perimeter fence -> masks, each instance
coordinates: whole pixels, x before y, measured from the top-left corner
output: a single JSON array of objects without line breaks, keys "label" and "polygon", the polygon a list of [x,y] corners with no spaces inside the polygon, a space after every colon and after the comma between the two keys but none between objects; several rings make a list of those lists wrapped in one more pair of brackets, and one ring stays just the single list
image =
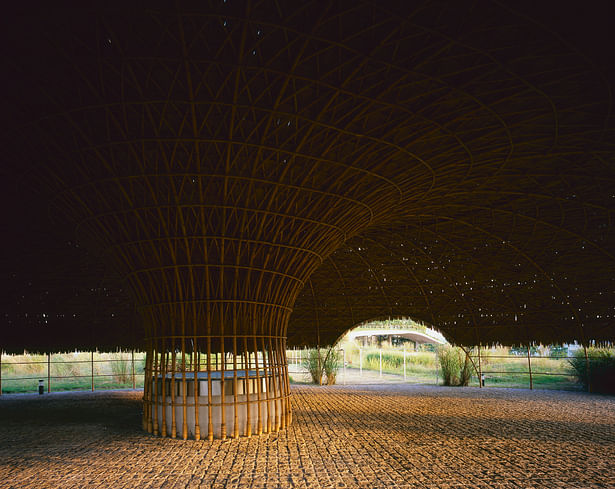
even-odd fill
[{"label": "perimeter fence", "polygon": [[[570,363],[579,358],[566,354],[549,355],[531,351],[530,355],[505,348],[483,349],[478,355],[478,348],[465,350],[472,364],[472,375],[469,385],[479,387],[501,387],[569,390],[578,391],[584,388]],[[441,384],[443,379],[437,348],[432,351],[416,351],[399,348],[351,348],[337,349],[341,361],[337,382],[349,384],[397,382],[419,383],[436,385]],[[305,364],[309,349],[296,349],[288,352],[287,356],[291,375],[296,382],[310,382]],[[592,356],[588,355],[586,360],[591,361]]]},{"label": "perimeter fence", "polygon": [[145,353],[133,351],[111,353],[89,352],[73,352],[69,353],[9,355],[4,353],[0,354],[0,393],[13,393],[46,392],[74,390],[93,390],[130,388],[134,389],[143,387]]},{"label": "perimeter fence", "polygon": [[[42,388],[43,392],[74,390],[92,390],[130,388],[142,388],[144,383],[145,352],[125,351],[116,353],[78,352],[39,355],[33,354],[14,355],[0,354],[0,393],[17,393],[36,392]],[[511,348],[481,349],[480,356],[477,348],[466,351],[472,363],[473,374],[469,386],[580,390],[584,389],[571,364],[580,357],[569,355],[542,355],[537,352],[521,352],[511,353]],[[350,384],[402,382],[438,385],[442,383],[442,374],[437,351],[415,351],[398,348],[386,348],[365,347],[338,349],[339,369],[336,382]],[[305,365],[309,349],[292,349],[287,351],[287,358],[291,380],[296,383],[307,383],[311,380]],[[590,353],[586,361],[593,359]]]}]

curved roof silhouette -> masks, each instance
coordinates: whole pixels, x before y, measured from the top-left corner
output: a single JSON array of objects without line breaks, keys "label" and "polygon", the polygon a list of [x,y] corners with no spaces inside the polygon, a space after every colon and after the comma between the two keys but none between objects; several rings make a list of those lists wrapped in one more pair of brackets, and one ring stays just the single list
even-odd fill
[{"label": "curved roof silhouette", "polygon": [[[247,328],[251,315],[264,314],[293,345],[328,344],[357,323],[380,317],[410,316],[436,327],[452,342],[468,344],[615,340],[615,152],[610,81],[575,46],[524,14],[494,2],[238,2],[229,0],[169,9],[117,9],[103,5],[66,11],[43,7],[38,13],[15,12],[6,28],[11,44],[8,60],[14,76],[6,81],[7,107],[3,120],[9,190],[5,209],[14,243],[3,267],[8,273],[3,342],[5,349],[93,347],[110,348],[140,344],[144,328],[154,328],[158,317],[170,318],[179,310],[204,318],[206,306],[214,318],[238,317],[236,328]],[[27,299],[24,275],[37,277],[41,291]],[[32,230],[26,223],[48,213],[54,222]],[[42,290],[59,298],[41,307]],[[48,238],[50,227],[60,228],[56,238]],[[29,307],[37,320],[24,318]]]}]

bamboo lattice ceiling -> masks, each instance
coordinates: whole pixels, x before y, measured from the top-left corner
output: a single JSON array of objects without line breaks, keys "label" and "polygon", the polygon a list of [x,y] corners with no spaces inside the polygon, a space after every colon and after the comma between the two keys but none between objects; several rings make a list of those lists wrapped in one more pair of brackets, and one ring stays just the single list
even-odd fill
[{"label": "bamboo lattice ceiling", "polygon": [[[190,301],[199,315],[198,300],[272,305],[289,313],[280,327],[292,344],[329,344],[353,325],[372,318],[407,315],[426,321],[460,344],[614,340],[615,294],[615,166],[610,85],[583,55],[540,25],[498,3],[319,2],[219,1],[200,7],[187,4],[179,10],[88,9],[16,14],[7,28],[15,49],[8,56],[15,75],[9,83],[6,138],[8,176],[44,174],[43,185],[54,196],[37,199],[34,205],[76,225],[78,241],[120,278],[129,298],[82,302],[83,318],[113,307],[120,319],[90,330],[79,321],[53,320],[54,328],[29,324],[12,302],[20,291],[9,283],[3,337],[7,349],[40,343],[35,347],[124,346],[136,343],[143,333],[126,304],[155,310]],[[67,252],[62,266],[49,272],[55,291],[64,289]],[[101,285],[102,276],[89,267],[78,280]],[[10,259],[4,269],[20,271]],[[219,309],[220,322],[229,313]]]}]

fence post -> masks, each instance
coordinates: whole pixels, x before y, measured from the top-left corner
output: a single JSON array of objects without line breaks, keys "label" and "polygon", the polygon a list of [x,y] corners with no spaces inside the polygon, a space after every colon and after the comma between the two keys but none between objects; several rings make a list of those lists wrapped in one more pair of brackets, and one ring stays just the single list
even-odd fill
[{"label": "fence post", "polygon": [[92,349],[91,354],[91,391],[94,392],[94,352]]},{"label": "fence post", "polygon": [[134,349],[132,349],[131,354],[132,374],[132,378],[133,390],[136,389],[135,369],[134,356]]},{"label": "fence post", "polygon": [[436,380],[435,384],[438,385],[439,385],[439,368],[440,364],[439,357],[439,351],[440,350],[436,349],[435,356],[435,363],[436,367],[435,370],[436,376]]},{"label": "fence post", "polygon": [[484,381],[482,372],[481,351],[481,345],[479,341],[478,350],[478,360],[479,380],[479,386],[480,388],[484,387]]},{"label": "fence post", "polygon": [[362,378],[362,349],[363,348],[359,347],[359,361],[360,375]]},{"label": "fence post", "polygon": [[382,377],[382,349],[380,349],[379,352],[379,375],[381,379]]},{"label": "fence post", "polygon": [[527,349],[528,366],[529,376],[529,380],[530,390],[534,389],[533,388],[533,382],[531,364],[530,346],[528,342]]},{"label": "fence post", "polygon": [[51,383],[50,378],[51,380],[50,371],[50,353],[48,353],[47,356],[47,373],[48,381],[47,388],[49,394],[51,391]]},{"label": "fence post", "polygon": [[406,381],[406,355],[405,344],[403,347],[403,369],[404,381]]},{"label": "fence post", "polygon": [[592,392],[590,380],[590,370],[589,359],[586,346],[585,344],[583,345],[584,351],[585,360],[586,372],[587,386],[587,390],[590,394]]},{"label": "fence post", "polygon": [[346,383],[346,354],[344,349],[342,349],[343,355],[343,385],[347,384]]}]

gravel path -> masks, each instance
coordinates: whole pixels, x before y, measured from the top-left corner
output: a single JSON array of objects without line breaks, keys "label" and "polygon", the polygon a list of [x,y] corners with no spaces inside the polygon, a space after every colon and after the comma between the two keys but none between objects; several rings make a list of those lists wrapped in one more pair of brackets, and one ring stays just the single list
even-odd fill
[{"label": "gravel path", "polygon": [[273,488],[302,487],[317,488],[392,487],[425,488],[545,487],[554,488],[615,488],[615,398],[579,393],[506,389],[451,388],[395,384],[327,387],[293,386],[294,423],[287,431],[246,439],[206,442],[160,439],[143,433],[140,428],[140,391],[57,393],[49,395],[5,395],[0,398],[0,488]]}]

